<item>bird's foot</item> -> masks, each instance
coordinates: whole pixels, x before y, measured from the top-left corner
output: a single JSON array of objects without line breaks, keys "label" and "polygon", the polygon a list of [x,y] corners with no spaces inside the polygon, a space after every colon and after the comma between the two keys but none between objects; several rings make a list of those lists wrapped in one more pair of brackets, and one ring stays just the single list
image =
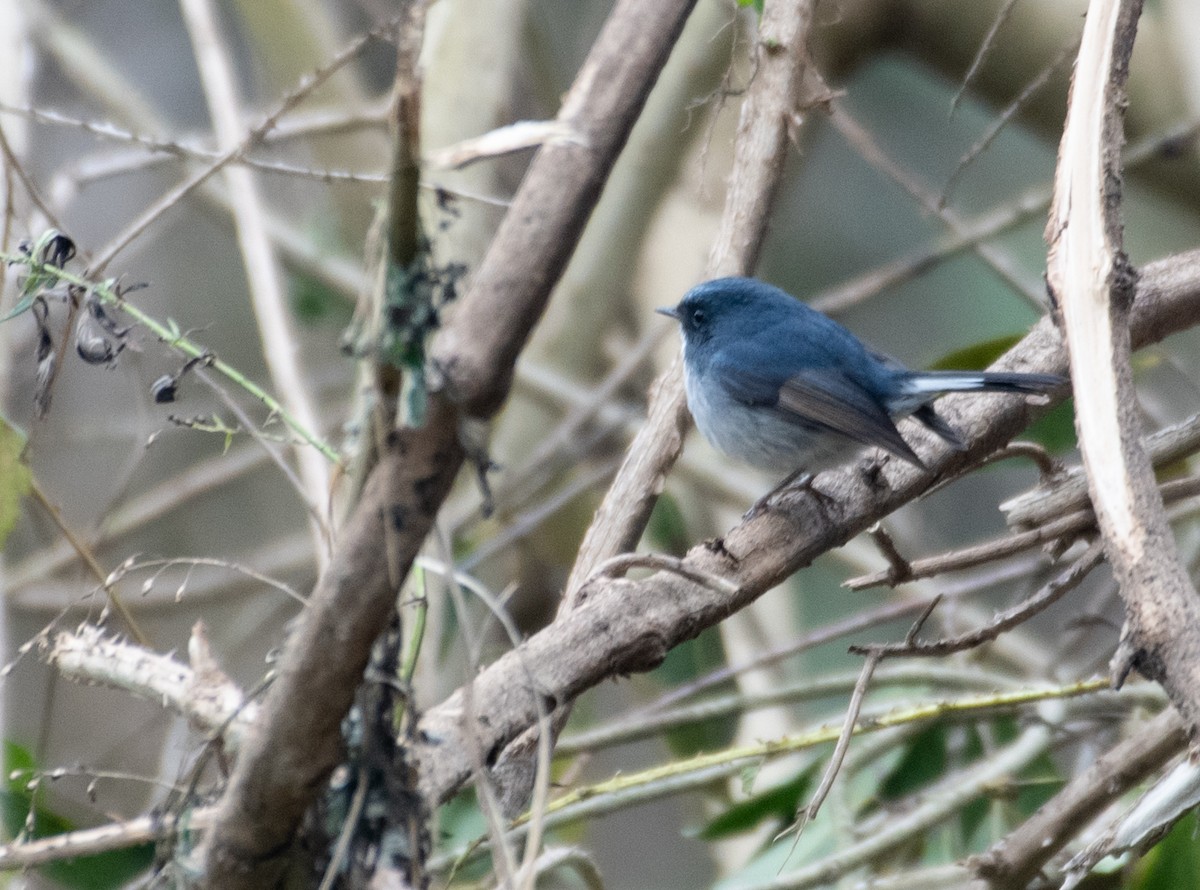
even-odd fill
[{"label": "bird's foot", "polygon": [[823,506],[832,503],[833,498],[818,488],[813,484],[815,474],[805,471],[796,471],[789,475],[784,480],[755,502],[752,506],[743,516],[743,522],[756,518],[774,507],[783,496],[792,490],[798,490],[810,492]]}]

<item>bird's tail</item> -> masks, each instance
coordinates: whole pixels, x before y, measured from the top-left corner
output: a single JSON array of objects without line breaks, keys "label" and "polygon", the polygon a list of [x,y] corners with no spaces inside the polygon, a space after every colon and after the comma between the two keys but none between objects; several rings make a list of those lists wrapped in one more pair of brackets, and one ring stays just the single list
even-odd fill
[{"label": "bird's tail", "polygon": [[925,371],[907,373],[900,382],[904,396],[918,397],[922,403],[944,393],[977,391],[1034,394],[1045,393],[1066,382],[1065,378],[1056,375],[1006,372]]},{"label": "bird's tail", "polygon": [[900,395],[889,402],[889,411],[898,414],[910,414],[958,450],[965,447],[960,435],[936,413],[930,402],[942,394],[954,392],[994,392],[1024,394],[1043,394],[1066,382],[1066,378],[1057,375],[1004,372],[926,371],[922,372],[906,372],[899,381]]}]

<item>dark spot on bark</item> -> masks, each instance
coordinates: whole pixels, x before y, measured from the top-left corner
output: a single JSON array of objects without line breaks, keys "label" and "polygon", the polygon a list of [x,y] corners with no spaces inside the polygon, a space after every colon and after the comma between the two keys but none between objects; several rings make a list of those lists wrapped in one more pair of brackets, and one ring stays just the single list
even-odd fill
[{"label": "dark spot on bark", "polygon": [[1144,677],[1162,683],[1167,682],[1169,678],[1165,663],[1161,655],[1155,648],[1146,648],[1138,644],[1130,660],[1134,670]]},{"label": "dark spot on bark", "polygon": [[495,767],[505,747],[505,743],[501,742],[497,742],[493,747],[488,750],[484,759],[485,766],[490,769]]},{"label": "dark spot on bark", "polygon": [[652,631],[640,635],[633,646],[623,654],[614,666],[614,670],[624,675],[646,672],[658,667],[665,659],[669,647],[661,635]]},{"label": "dark spot on bark", "polygon": [[397,532],[402,532],[404,528],[407,515],[407,510],[402,506],[397,504],[390,507],[390,517],[393,530]]},{"label": "dark spot on bark", "polygon": [[423,514],[429,515],[435,512],[439,505],[440,476],[436,473],[414,480],[412,484],[418,507]]},{"label": "dark spot on bark", "polygon": [[1135,295],[1138,276],[1138,271],[1124,252],[1120,251],[1115,258],[1113,298],[1120,301],[1121,310],[1127,311],[1132,304]]},{"label": "dark spot on bark", "polygon": [[859,469],[861,477],[866,485],[874,490],[882,489],[887,487],[887,483],[882,473],[884,462],[873,460],[868,460],[859,464]]}]

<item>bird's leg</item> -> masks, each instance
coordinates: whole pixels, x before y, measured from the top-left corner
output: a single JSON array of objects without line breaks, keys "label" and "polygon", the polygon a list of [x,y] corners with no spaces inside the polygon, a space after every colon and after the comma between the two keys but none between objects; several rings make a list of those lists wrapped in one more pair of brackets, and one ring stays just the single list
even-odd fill
[{"label": "bird's leg", "polygon": [[748,521],[757,517],[771,508],[778,497],[788,490],[794,487],[801,490],[806,490],[820,501],[829,503],[834,499],[813,485],[814,473],[801,469],[791,473],[778,484],[755,502],[753,506],[743,515],[743,521]]}]

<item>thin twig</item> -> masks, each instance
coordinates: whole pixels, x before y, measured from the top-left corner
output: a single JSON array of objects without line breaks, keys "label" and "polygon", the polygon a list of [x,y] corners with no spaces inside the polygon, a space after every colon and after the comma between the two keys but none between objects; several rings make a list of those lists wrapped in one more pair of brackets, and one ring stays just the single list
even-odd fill
[{"label": "thin twig", "polygon": [[837,883],[842,876],[912,838],[924,835],[929,829],[950,817],[996,782],[1018,772],[1044,753],[1053,740],[1054,732],[1050,727],[1039,724],[1025,729],[1016,741],[959,775],[953,788],[946,788],[944,794],[931,798],[905,814],[905,818],[892,820],[890,824],[838,851],[773,880],[747,885],[754,890],[798,890],[810,887],[826,887]]},{"label": "thin twig", "polygon": [[[578,456],[580,435],[585,426],[599,416],[603,417],[615,394],[646,364],[670,329],[664,325],[647,332],[631,349],[622,352],[622,357],[599,384],[589,390],[574,403],[561,421],[546,435],[540,438],[533,453],[519,466],[504,474],[495,487],[495,501],[504,508],[512,509],[511,503],[517,506],[529,499],[566,460],[559,456],[567,453],[572,459]],[[552,385],[561,384],[561,372],[556,370],[539,376],[535,382],[545,381]],[[518,371],[518,383],[530,381],[530,363],[525,363]],[[594,440],[603,441],[598,433]]]},{"label": "thin twig", "polygon": [[0,155],[3,159],[5,170],[14,172],[21,183],[31,203],[43,214],[47,225],[63,232],[63,227],[57,216],[48,204],[42,197],[38,189],[22,163],[13,150],[2,127],[0,127]]},{"label": "thin twig", "polygon": [[[278,259],[266,233],[263,200],[253,173],[244,166],[228,165],[222,172],[228,186],[233,212],[233,220],[262,348],[261,352],[276,392],[298,423],[306,429],[319,432],[318,413],[300,366],[297,342]],[[218,26],[212,0],[181,0],[180,6],[200,76],[218,147],[224,151],[244,154],[247,144],[241,136],[242,114],[231,53]],[[327,564],[332,533],[325,515],[330,486],[329,466],[321,455],[302,446],[293,449],[298,469],[301,495],[307,505],[314,538],[314,556],[319,570]]]},{"label": "thin twig", "polygon": [[683,559],[663,554],[646,554],[628,553],[611,557],[598,565],[589,580],[604,578],[622,577],[632,568],[643,568],[669,572],[692,581],[697,584],[723,593],[735,593],[738,585],[728,579],[699,572],[688,566]]},{"label": "thin twig", "polygon": [[[835,640],[861,632],[877,625],[919,614],[931,600],[927,598],[913,598],[874,607],[812,631],[782,645],[741,662],[722,666],[692,681],[675,687],[643,707],[634,711],[635,715],[650,714],[727,682],[739,674],[769,666]],[[998,567],[979,576],[951,585],[943,584],[937,594],[943,601],[959,599],[996,584],[1008,582],[1026,576],[1034,564],[1027,559],[1008,566]]]},{"label": "thin twig", "polygon": [[[250,416],[203,367],[197,367],[193,374],[211,389],[278,469],[302,501],[313,527],[319,532],[314,553],[314,561],[320,571],[326,560],[321,554],[327,550],[329,529],[321,506],[327,498],[323,493],[314,500],[312,491],[297,474]],[[294,444],[294,452],[299,455],[302,451],[316,455],[324,463],[324,458],[317,452],[308,450],[304,442]],[[305,427],[316,431],[316,427]]]},{"label": "thin twig", "polygon": [[876,524],[868,533],[889,565],[887,570],[888,576],[887,585],[892,587],[912,579],[912,567],[910,563],[899,551],[891,535],[882,524]]},{"label": "thin twig", "polygon": [[[1090,509],[1074,512],[1026,531],[1013,533],[989,542],[971,546],[936,556],[911,561],[909,580],[918,580],[1004,558],[1043,544],[1061,545],[1096,527],[1095,516]],[[1164,503],[1172,503],[1200,494],[1200,476],[1168,481],[1161,486],[1160,494]],[[842,585],[848,589],[857,590],[888,584],[890,569],[848,579]]]},{"label": "thin twig", "polygon": [[[24,117],[37,122],[76,129],[102,139],[123,143],[143,150],[128,149],[114,156],[110,154],[75,161],[71,168],[76,172],[66,174],[77,186],[101,179],[150,169],[161,164],[181,159],[207,162],[219,159],[222,153],[185,139],[175,139],[147,136],[117,126],[110,122],[86,120],[51,110],[32,107],[17,107],[0,101],[0,111]],[[381,126],[385,121],[385,113],[382,109],[348,114],[323,112],[318,114],[295,115],[280,121],[276,130],[263,136],[262,144],[267,145],[291,139],[340,132],[356,128]],[[339,181],[377,183],[386,181],[386,174],[379,172],[364,173],[342,170],[318,170],[288,162],[260,159],[247,156],[233,162],[259,171],[331,182]]]},{"label": "thin twig", "polygon": [[[822,804],[828,795],[840,770],[861,711],[862,705],[871,679],[886,654],[882,648],[874,648],[867,652],[857,681],[849,699],[843,724],[829,762],[821,781],[807,805],[798,812],[794,826],[797,840],[804,829],[816,816]],[[934,597],[910,627],[905,639],[905,643],[913,643],[920,630],[940,602],[940,597]]]},{"label": "thin twig", "polygon": [[124,602],[109,574],[103,570],[90,548],[80,539],[66,523],[56,505],[51,502],[35,478],[30,478],[30,490],[38,504],[43,508],[64,538],[85,565],[104,591],[110,604],[137,643],[144,646],[150,645],[149,640]]},{"label": "thin twig", "polygon": [[158,569],[150,580],[142,585],[143,596],[151,582],[155,580],[168,568],[176,566],[206,566],[219,568],[243,575],[255,581],[273,588],[283,593],[301,605],[305,602],[304,597],[292,587],[283,581],[244,565],[224,559],[208,557],[178,557],[142,560],[132,556],[111,572],[108,579],[113,584],[132,572],[154,568]]},{"label": "thin twig", "polygon": [[485,541],[459,562],[459,568],[464,571],[472,571],[495,555],[508,552],[511,547],[529,536],[566,506],[585,493],[611,478],[616,469],[616,462],[611,460],[591,468],[587,468],[575,478],[569,480],[558,490],[547,495],[544,500],[513,517],[499,533]]},{"label": "thin twig", "polygon": [[938,206],[944,209],[962,176],[978,157],[990,147],[1002,131],[1030,100],[1074,55],[1079,43],[1078,38],[1072,38],[1047,65],[1024,86],[1016,98],[1000,112],[981,136],[960,159],[949,176],[938,199]]},{"label": "thin twig", "polygon": [[204,831],[211,825],[215,814],[215,807],[201,807],[176,816],[152,814],[98,827],[63,833],[37,840],[17,841],[0,846],[0,870],[7,871],[40,866],[59,861],[75,859],[111,851],[127,849],[144,844],[175,839],[180,832]]},{"label": "thin twig", "polygon": [[[1086,475],[1080,465],[1063,476],[1042,480],[1037,489],[1016,496],[999,505],[1009,525],[1017,528],[1034,526],[1051,518],[1089,506]],[[1183,459],[1200,450],[1200,414],[1195,414],[1185,420],[1156,431],[1145,438],[1145,448],[1157,469]]]},{"label": "thin twig", "polygon": [[[1015,533],[984,543],[963,548],[940,555],[910,561],[907,581],[919,580],[948,572],[981,565],[1013,555],[1044,544],[1070,538],[1094,527],[1094,518],[1089,511],[1080,511],[1028,531]],[[848,579],[841,585],[851,590],[859,590],[890,583],[892,568]]]},{"label": "thin twig", "polygon": [[275,109],[247,133],[241,141],[224,152],[214,161],[165,194],[98,253],[89,266],[90,273],[99,275],[119,253],[142,234],[169,209],[177,205],[182,199],[260,142],[263,136],[272,130],[283,117],[345,65],[354,59],[373,39],[394,29],[398,20],[394,18],[361,35],[349,43],[325,65],[301,80],[293,90],[284,96]]},{"label": "thin twig", "polygon": [[[961,236],[968,230],[965,220],[951,208],[940,205],[938,195],[887,154],[872,135],[846,108],[844,102],[833,102],[831,106],[830,120],[851,146],[870,164],[899,185],[927,212],[936,216],[955,233]],[[1009,253],[997,246],[979,241],[971,241],[968,246],[986,263],[1017,293],[1022,295],[1032,304],[1040,308],[1045,303],[1044,288],[1039,281],[1027,280],[1020,275]]]},{"label": "thin twig", "polygon": [[[783,704],[793,704],[836,696],[839,700],[851,694],[860,676],[860,672],[830,676],[817,676],[752,692],[737,691],[724,695],[709,696],[693,704],[617,717],[613,720],[590,729],[563,735],[556,747],[556,753],[562,756],[584,753],[657,736],[675,728]],[[947,667],[929,662],[877,669],[872,680],[876,686],[925,686],[939,688],[961,687],[983,691],[1018,687],[1019,683],[1009,676],[993,671]]]},{"label": "thin twig", "polygon": [[989,56],[995,44],[998,34],[1004,23],[1008,21],[1018,0],[1005,0],[1004,4],[996,13],[989,28],[964,76],[961,84],[951,100],[951,112],[955,111],[966,92],[973,83],[984,62]]},{"label": "thin twig", "polygon": [[1097,541],[1092,543],[1084,553],[1063,573],[1042,587],[1037,593],[998,615],[987,625],[970,632],[953,637],[924,642],[917,642],[911,634],[902,642],[889,644],[856,645],[850,647],[850,652],[868,657],[923,656],[943,656],[979,646],[1018,626],[1043,611],[1081,583],[1091,571],[1104,560],[1103,545]]}]

